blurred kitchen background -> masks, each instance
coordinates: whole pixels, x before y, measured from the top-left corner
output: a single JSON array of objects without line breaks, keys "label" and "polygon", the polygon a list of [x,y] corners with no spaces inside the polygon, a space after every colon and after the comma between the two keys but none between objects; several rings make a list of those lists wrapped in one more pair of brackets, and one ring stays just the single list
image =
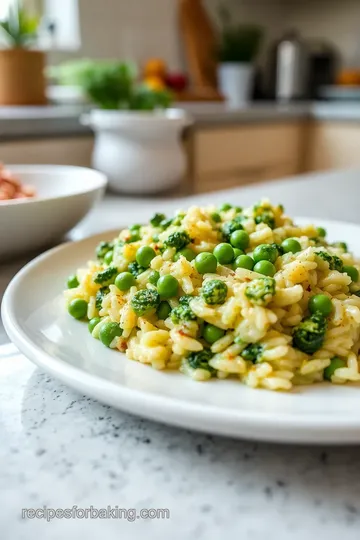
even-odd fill
[{"label": "blurred kitchen background", "polygon": [[[360,0],[140,0],[24,0],[19,4],[13,0],[0,0],[0,19],[3,23],[0,38],[0,159],[4,163],[45,163],[96,166],[113,178],[112,189],[127,192],[150,193],[178,184],[177,193],[199,193],[295,175],[299,173],[360,165]],[[129,73],[124,74],[125,61],[137,66],[136,81],[139,100],[116,101],[108,106],[114,74],[96,69],[103,60],[112,60],[112,71],[122,66],[122,85]],[[40,49],[41,57],[20,57],[19,46],[9,25],[9,14],[14,7],[25,13],[29,32],[36,33],[36,39],[20,41],[20,49],[29,53]],[[92,89],[90,97],[95,106],[108,109],[106,117],[92,118],[88,93],[73,74],[84,68],[83,58],[90,64],[101,97]],[[158,105],[166,107],[171,104],[176,111],[159,115]],[[180,140],[183,163],[176,148],[176,137]],[[148,122],[135,129],[138,117]],[[157,174],[165,179],[158,184],[154,178]],[[114,108],[121,108],[121,114],[112,114]],[[98,145],[94,155],[94,131]],[[133,113],[123,121],[129,107]],[[41,78],[45,62],[45,84]]]}]

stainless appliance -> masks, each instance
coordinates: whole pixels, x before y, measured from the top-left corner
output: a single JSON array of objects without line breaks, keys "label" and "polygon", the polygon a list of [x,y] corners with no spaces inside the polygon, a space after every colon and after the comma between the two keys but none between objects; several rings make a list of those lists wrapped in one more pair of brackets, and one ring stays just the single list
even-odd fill
[{"label": "stainless appliance", "polygon": [[337,50],[330,44],[324,41],[314,41],[309,43],[309,96],[311,99],[326,98],[331,98],[331,93],[327,96],[327,89],[335,84],[336,76],[339,66],[339,55]]},{"label": "stainless appliance", "polygon": [[278,100],[283,101],[288,101],[302,99],[306,98],[308,93],[309,63],[308,51],[305,43],[296,31],[292,30],[286,32],[274,45],[271,52],[271,89],[270,93]]}]

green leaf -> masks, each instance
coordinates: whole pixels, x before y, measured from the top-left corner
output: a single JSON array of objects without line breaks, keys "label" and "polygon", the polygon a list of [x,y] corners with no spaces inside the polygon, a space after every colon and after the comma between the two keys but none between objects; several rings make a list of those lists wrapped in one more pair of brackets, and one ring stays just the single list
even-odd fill
[{"label": "green leaf", "polygon": [[81,86],[91,101],[103,109],[132,110],[152,111],[157,108],[167,108],[174,99],[168,91],[153,91],[144,85],[136,84],[137,72],[135,65],[128,62],[106,61],[97,61],[86,59],[65,62],[59,66],[48,68],[47,74],[59,84]]},{"label": "green leaf", "polygon": [[37,32],[40,22],[40,18],[28,15],[26,11],[19,6],[19,2],[14,2],[16,3],[9,8],[7,19],[0,22],[0,28],[3,32],[10,46],[15,47],[26,47],[30,45],[34,42],[37,36]]},{"label": "green leaf", "polygon": [[263,39],[263,28],[253,25],[242,25],[230,26],[228,25],[223,28],[218,46],[218,57],[220,62],[244,62],[249,63],[253,61],[258,53]]}]

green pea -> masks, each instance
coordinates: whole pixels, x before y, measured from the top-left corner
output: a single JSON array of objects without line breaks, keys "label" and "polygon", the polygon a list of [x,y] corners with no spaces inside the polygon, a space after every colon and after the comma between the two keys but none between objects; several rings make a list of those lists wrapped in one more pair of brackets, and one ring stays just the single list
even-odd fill
[{"label": "green pea", "polygon": [[241,213],[243,209],[242,207],[238,206],[234,206],[234,211],[235,209],[236,213]]},{"label": "green pea", "polygon": [[104,262],[109,265],[112,263],[113,259],[113,250],[111,250],[107,252],[104,257]]},{"label": "green pea", "polygon": [[244,251],[238,248],[234,248],[234,255],[235,259],[240,256],[243,255],[244,255]]},{"label": "green pea", "polygon": [[164,320],[168,317],[171,311],[171,308],[168,302],[164,301],[162,301],[159,305],[156,312],[159,319]]},{"label": "green pea", "polygon": [[143,246],[138,249],[138,250],[136,254],[136,260],[141,267],[147,268],[149,267],[152,260],[156,255],[154,249],[149,246]]},{"label": "green pea", "polygon": [[261,260],[254,265],[253,271],[271,277],[273,277],[276,272],[276,268],[275,267],[270,261],[266,260]]},{"label": "green pea", "polygon": [[250,240],[249,235],[245,230],[237,230],[232,233],[230,237],[230,241],[231,245],[237,248],[244,250],[248,248]]},{"label": "green pea", "polygon": [[271,244],[261,244],[255,248],[253,254],[253,258],[256,263],[260,261],[265,261],[263,260],[269,261],[273,264],[275,262],[278,256],[278,252],[277,247]]},{"label": "green pea", "polygon": [[330,364],[327,368],[324,369],[324,379],[331,381],[332,377],[337,369],[342,368],[347,366],[346,362],[340,358],[335,356],[331,359]]},{"label": "green pea", "polygon": [[116,337],[117,337],[121,336],[123,332],[119,325],[120,324],[118,324],[114,322],[109,322],[102,325],[99,332],[99,336],[100,340],[105,346],[110,347],[110,345],[114,339]]},{"label": "green pea", "polygon": [[213,325],[209,324],[207,324],[204,329],[203,332],[203,336],[206,342],[210,344],[214,343],[225,335],[225,331]]},{"label": "green pea", "polygon": [[295,239],[289,238],[285,240],[284,240],[281,245],[282,248],[284,253],[296,253],[300,251],[301,251],[301,246],[299,242]]},{"label": "green pea", "polygon": [[343,268],[343,272],[347,273],[349,275],[353,282],[358,282],[359,278],[359,273],[357,269],[353,266],[349,266],[345,265]]},{"label": "green pea", "polygon": [[246,255],[241,255],[235,259],[235,268],[244,268],[249,270],[253,270],[255,262],[254,261],[250,256]]},{"label": "green pea", "polygon": [[158,281],[160,277],[160,273],[158,271],[154,270],[152,270],[149,275],[148,279],[151,284],[156,286]]},{"label": "green pea", "polygon": [[221,217],[219,213],[215,212],[211,214],[210,217],[215,223],[220,223],[221,221]]},{"label": "green pea", "polygon": [[317,231],[318,236],[324,238],[326,235],[326,231],[323,227],[319,227],[318,226]]},{"label": "green pea", "polygon": [[67,282],[67,288],[70,289],[76,288],[79,286],[79,282],[77,277],[76,275],[72,275],[68,277]]},{"label": "green pea", "polygon": [[215,273],[217,268],[217,261],[216,256],[208,252],[204,252],[197,255],[195,259],[195,267],[197,271],[201,274],[211,273]]},{"label": "green pea", "polygon": [[169,298],[177,295],[179,286],[178,280],[170,274],[160,277],[157,283],[157,290],[160,296],[165,298]]},{"label": "green pea", "polygon": [[323,294],[319,294],[311,297],[309,300],[308,306],[309,310],[312,314],[317,313],[321,313],[325,318],[332,313],[333,307],[332,303],[330,299],[327,295]]},{"label": "green pea", "polygon": [[233,248],[230,244],[226,243],[219,243],[215,248],[213,253],[220,264],[227,264],[231,263],[234,259],[234,252]]},{"label": "green pea", "polygon": [[232,207],[232,205],[228,203],[224,203],[219,207],[219,211],[221,212],[225,212],[231,209]]},{"label": "green pea", "polygon": [[178,261],[180,257],[181,256],[185,257],[187,261],[191,262],[195,257],[196,256],[194,252],[194,251],[189,248],[183,248],[183,249],[177,252],[174,256],[174,261]]},{"label": "green pea", "polygon": [[95,317],[90,320],[88,324],[88,329],[90,333],[92,333],[95,327],[101,322],[101,318],[99,317]]},{"label": "green pea", "polygon": [[140,235],[140,231],[135,229],[136,230],[130,230],[130,236],[126,241],[126,243],[133,243],[138,241],[141,239]]},{"label": "green pea", "polygon": [[121,291],[126,291],[130,289],[131,287],[135,285],[136,281],[134,275],[129,272],[122,272],[116,277],[115,282],[116,287]]},{"label": "green pea", "polygon": [[74,299],[69,303],[68,307],[68,311],[71,316],[79,320],[85,318],[87,314],[88,304],[85,300],[81,299]]}]

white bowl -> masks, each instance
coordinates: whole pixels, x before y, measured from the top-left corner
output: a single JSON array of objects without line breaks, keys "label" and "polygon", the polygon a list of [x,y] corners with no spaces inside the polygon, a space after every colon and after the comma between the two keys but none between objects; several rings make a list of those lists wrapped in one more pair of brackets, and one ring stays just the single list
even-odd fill
[{"label": "white bowl", "polygon": [[5,262],[6,258],[24,252],[38,249],[58,240],[78,223],[84,217],[103,194],[107,181],[104,174],[87,168],[68,166],[46,165],[7,165],[8,169],[24,183],[33,185],[37,192],[37,197],[30,199],[20,199],[0,202],[0,262]]}]

